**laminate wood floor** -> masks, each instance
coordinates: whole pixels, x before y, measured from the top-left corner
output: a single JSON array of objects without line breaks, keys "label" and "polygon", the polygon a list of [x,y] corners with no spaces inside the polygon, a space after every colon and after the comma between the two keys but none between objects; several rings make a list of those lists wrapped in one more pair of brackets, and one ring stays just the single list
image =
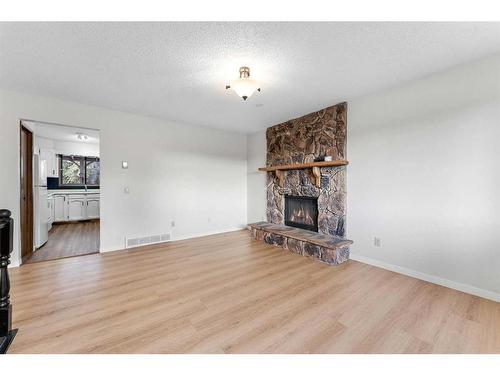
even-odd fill
[{"label": "laminate wood floor", "polygon": [[31,263],[43,261],[85,255],[99,252],[99,236],[100,224],[99,220],[90,220],[90,221],[59,223],[53,224],[52,228],[49,233],[48,240],[42,247],[35,251],[25,263]]},{"label": "laminate wood floor", "polygon": [[13,314],[13,325],[19,332],[11,347],[11,353],[500,353],[500,304],[351,260],[339,266],[330,266],[252,239],[246,231],[229,233],[134,249],[25,265],[11,270]]}]

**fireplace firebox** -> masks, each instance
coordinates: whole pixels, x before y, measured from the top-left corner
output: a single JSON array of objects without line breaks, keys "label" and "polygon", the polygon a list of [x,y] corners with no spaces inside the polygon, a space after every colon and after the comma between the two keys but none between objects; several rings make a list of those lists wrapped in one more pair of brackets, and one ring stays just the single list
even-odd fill
[{"label": "fireplace firebox", "polygon": [[311,197],[295,196],[285,195],[285,225],[291,226],[313,231],[318,232],[318,211],[317,198]]}]

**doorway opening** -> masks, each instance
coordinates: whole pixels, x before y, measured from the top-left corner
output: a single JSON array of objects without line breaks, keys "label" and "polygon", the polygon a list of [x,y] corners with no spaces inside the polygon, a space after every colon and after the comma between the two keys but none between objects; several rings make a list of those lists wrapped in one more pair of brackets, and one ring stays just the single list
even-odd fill
[{"label": "doorway opening", "polygon": [[99,252],[100,242],[100,154],[99,145],[100,135],[98,130],[29,120],[21,120],[21,233],[22,263],[30,263],[91,254]]},{"label": "doorway opening", "polygon": [[33,133],[21,123],[20,132],[20,190],[21,208],[20,213],[21,235],[21,257],[23,263],[30,257],[34,247],[34,231],[33,196]]}]

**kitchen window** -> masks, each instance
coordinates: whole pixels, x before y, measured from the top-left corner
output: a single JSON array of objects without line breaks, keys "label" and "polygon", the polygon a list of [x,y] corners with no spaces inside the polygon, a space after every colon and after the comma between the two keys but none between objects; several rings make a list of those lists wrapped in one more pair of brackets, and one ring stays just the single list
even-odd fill
[{"label": "kitchen window", "polygon": [[60,169],[61,169],[59,185],[62,186],[80,186],[84,185],[93,186],[99,186],[100,182],[100,160],[96,157],[89,157],[66,155],[60,155]]}]

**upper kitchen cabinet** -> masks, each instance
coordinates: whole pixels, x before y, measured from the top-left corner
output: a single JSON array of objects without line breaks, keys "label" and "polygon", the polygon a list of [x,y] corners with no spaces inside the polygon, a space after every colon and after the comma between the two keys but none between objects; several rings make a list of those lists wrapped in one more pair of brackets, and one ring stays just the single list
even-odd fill
[{"label": "upper kitchen cabinet", "polygon": [[40,159],[46,161],[47,169],[47,177],[59,177],[59,168],[58,157],[53,149],[49,149],[41,148],[40,151]]}]

